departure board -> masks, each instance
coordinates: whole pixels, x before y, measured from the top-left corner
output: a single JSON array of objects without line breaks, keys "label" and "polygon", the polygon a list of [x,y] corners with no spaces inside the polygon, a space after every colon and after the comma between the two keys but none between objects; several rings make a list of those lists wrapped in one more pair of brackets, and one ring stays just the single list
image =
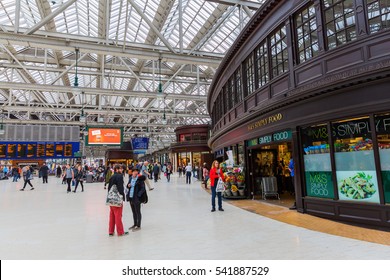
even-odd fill
[{"label": "departure board", "polygon": [[0,142],[0,158],[9,159],[19,159],[60,158],[70,158],[75,157],[76,154],[80,152],[80,142],[49,142],[51,143],[43,142]]},{"label": "departure board", "polygon": [[16,144],[8,144],[7,147],[7,158],[16,158]]},{"label": "departure board", "polygon": [[37,144],[37,156],[38,158],[43,157],[45,157],[45,144]]},{"label": "departure board", "polygon": [[0,158],[5,158],[6,156],[6,144],[0,144]]},{"label": "departure board", "polygon": [[64,156],[67,157],[71,157],[72,155],[72,144],[65,144],[65,152]]},{"label": "departure board", "polygon": [[26,158],[27,156],[27,144],[18,144],[17,147],[17,157],[20,158]]},{"label": "departure board", "polygon": [[46,157],[54,157],[54,144],[46,144]]},{"label": "departure board", "polygon": [[37,144],[27,144],[27,157],[30,158],[34,158],[36,154]]},{"label": "departure board", "polygon": [[61,157],[63,156],[64,148],[63,144],[56,144],[56,148],[55,149],[56,153],[56,157]]}]

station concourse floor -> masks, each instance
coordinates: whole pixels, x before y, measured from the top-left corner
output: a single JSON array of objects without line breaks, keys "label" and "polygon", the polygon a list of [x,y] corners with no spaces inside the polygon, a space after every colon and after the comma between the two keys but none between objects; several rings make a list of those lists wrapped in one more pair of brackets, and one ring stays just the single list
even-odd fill
[{"label": "station concourse floor", "polygon": [[[49,176],[49,184],[42,184],[41,179],[36,178],[32,181],[35,188],[32,192],[28,186],[24,192],[18,190],[22,187],[22,179],[15,183],[10,180],[0,181],[0,258],[4,260],[32,259],[47,260],[74,260],[85,259],[92,260],[105,259],[109,260],[176,259],[192,260],[197,259],[221,259],[232,260],[236,259],[301,260],[305,259],[334,260],[390,259],[390,245],[385,245],[390,239],[390,232],[364,229],[331,221],[334,235],[306,228],[305,223],[322,225],[327,220],[291,211],[284,207],[251,200],[231,201],[223,201],[224,212],[210,212],[210,194],[203,189],[198,180],[187,186],[183,177],[172,176],[171,183],[167,184],[165,176],[155,185],[155,189],[148,192],[149,200],[148,204],[142,206],[142,229],[137,232],[131,232],[126,236],[108,236],[108,221],[109,207],[105,205],[106,190],[103,189],[103,183],[86,183],[84,192],[67,193],[66,186],[61,184],[61,179]],[[345,234],[344,226],[351,227],[351,232],[358,232],[360,236],[369,235],[374,236],[374,240],[367,241],[336,235],[338,227]],[[125,229],[133,225],[130,207],[127,202],[124,207],[123,220]],[[304,220],[309,217],[308,221],[295,225],[287,220]],[[286,217],[286,221],[275,219],[271,216]]]}]

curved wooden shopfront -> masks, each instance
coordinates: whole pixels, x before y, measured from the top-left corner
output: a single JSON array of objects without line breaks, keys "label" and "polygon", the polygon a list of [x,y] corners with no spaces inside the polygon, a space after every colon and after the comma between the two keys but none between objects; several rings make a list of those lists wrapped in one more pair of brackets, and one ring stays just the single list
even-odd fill
[{"label": "curved wooden shopfront", "polygon": [[[298,211],[329,218],[383,227],[390,227],[390,164],[387,159],[387,153],[390,149],[390,100],[388,92],[390,85],[390,30],[386,28],[387,24],[375,25],[375,15],[388,15],[389,6],[374,13],[375,9],[389,4],[379,0],[329,1],[268,1],[253,17],[223,60],[211,86],[208,98],[208,108],[213,120],[212,135],[208,143],[214,152],[245,140],[246,150],[246,165],[250,168],[250,146],[261,147],[276,143],[274,137],[279,132],[292,133],[288,141],[295,164],[295,195]],[[333,42],[331,29],[332,23],[324,14],[333,11],[334,20],[343,17],[348,28],[344,30],[346,38],[344,43],[336,33],[337,40]],[[299,45],[299,29],[310,34],[305,37],[312,45]],[[336,9],[341,7],[344,14],[335,14]],[[305,20],[316,28],[305,26]],[[281,42],[280,49],[273,47]],[[281,60],[283,65],[273,65]],[[230,95],[233,101],[225,101]]]}]

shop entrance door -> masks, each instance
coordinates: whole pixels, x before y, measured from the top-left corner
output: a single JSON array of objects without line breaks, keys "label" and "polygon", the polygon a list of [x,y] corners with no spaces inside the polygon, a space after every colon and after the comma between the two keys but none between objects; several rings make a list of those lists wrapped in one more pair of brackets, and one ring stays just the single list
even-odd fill
[{"label": "shop entrance door", "polygon": [[276,176],[277,164],[277,150],[269,149],[254,149],[249,151],[250,158],[249,162],[250,164],[249,168],[250,182],[253,187],[253,195],[257,196],[261,194],[261,181],[263,177],[271,177]]}]

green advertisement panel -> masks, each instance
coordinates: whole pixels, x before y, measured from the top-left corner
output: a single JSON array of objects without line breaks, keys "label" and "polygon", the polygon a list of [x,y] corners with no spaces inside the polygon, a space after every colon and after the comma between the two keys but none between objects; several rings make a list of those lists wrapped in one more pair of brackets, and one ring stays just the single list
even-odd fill
[{"label": "green advertisement panel", "polygon": [[382,171],[382,176],[385,199],[385,203],[390,203],[390,171]]},{"label": "green advertisement panel", "polygon": [[325,198],[334,198],[334,190],[332,176],[332,172],[326,171],[308,171],[310,172],[305,172],[306,186],[306,188],[307,196]]}]

